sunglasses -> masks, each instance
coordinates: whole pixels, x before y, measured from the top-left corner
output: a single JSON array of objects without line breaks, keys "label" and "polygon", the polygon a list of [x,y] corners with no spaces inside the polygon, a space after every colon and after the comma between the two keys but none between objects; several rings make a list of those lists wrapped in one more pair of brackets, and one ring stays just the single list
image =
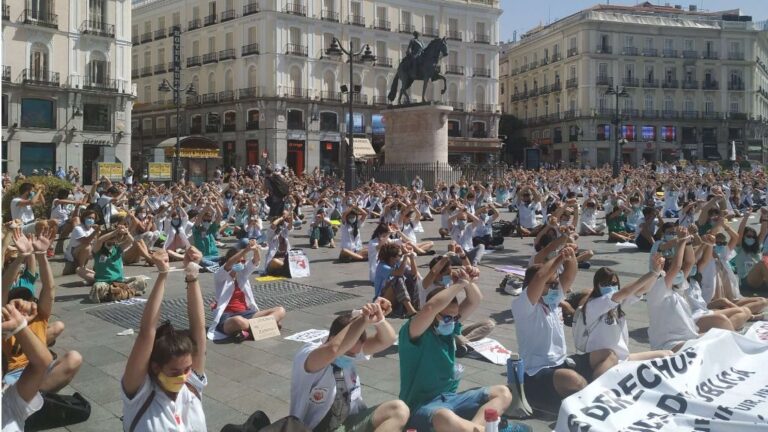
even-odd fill
[{"label": "sunglasses", "polygon": [[458,322],[461,317],[460,315],[453,316],[449,315],[445,315],[439,314],[438,319],[444,323],[447,324],[451,322]]}]

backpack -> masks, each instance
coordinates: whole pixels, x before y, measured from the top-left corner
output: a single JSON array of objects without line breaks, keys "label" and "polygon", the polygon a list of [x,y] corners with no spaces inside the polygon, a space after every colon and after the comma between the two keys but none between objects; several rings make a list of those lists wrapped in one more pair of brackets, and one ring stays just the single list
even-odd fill
[{"label": "backpack", "polygon": [[44,401],[41,409],[28,417],[25,423],[25,430],[35,430],[48,429],[62,427],[84,422],[90,417],[91,411],[90,403],[77,392],[72,395],[62,395],[53,393],[41,392]]},{"label": "backpack", "polygon": [[572,327],[574,344],[576,349],[579,353],[585,353],[589,336],[599,323],[598,319],[588,327],[586,323],[586,314],[584,313],[583,306],[579,306],[576,310],[573,317]]},{"label": "backpack", "polygon": [[273,175],[269,178],[275,190],[279,193],[284,196],[288,196],[290,193],[290,184],[288,180],[283,177],[279,175]]}]

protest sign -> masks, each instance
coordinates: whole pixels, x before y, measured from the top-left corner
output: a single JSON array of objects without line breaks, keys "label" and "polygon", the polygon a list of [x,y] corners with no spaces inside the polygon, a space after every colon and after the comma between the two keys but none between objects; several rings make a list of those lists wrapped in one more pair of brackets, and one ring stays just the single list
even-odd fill
[{"label": "protest sign", "polygon": [[254,340],[255,341],[261,340],[281,335],[274,316],[266,316],[262,317],[252,318],[248,320],[251,333]]},{"label": "protest sign", "polygon": [[495,364],[500,365],[506,365],[508,357],[511,353],[496,340],[489,338],[484,338],[475,342],[469,342],[469,346],[473,348],[480,355]]},{"label": "protest sign", "polygon": [[313,343],[322,342],[329,336],[329,331],[327,330],[310,329],[300,332],[299,332],[285,338],[285,340],[289,340],[304,343]]},{"label": "protest sign", "polygon": [[641,362],[627,361],[615,366],[581,391],[567,398],[561,405],[556,430],[585,432],[608,431],[698,431],[703,432],[768,430],[768,370],[764,366],[768,359],[768,345],[729,331],[713,329],[699,339],[687,342],[674,356]]}]

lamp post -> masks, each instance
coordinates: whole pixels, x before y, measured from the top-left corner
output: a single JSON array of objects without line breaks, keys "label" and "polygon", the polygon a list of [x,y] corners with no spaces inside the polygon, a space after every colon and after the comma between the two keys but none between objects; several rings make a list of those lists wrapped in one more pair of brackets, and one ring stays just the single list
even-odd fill
[{"label": "lamp post", "polygon": [[605,94],[615,96],[615,116],[613,120],[614,130],[614,141],[615,151],[612,172],[613,178],[618,178],[619,176],[621,164],[621,156],[619,138],[621,119],[619,108],[619,98],[629,97],[625,87],[621,87],[617,85],[615,86],[610,86]]},{"label": "lamp post", "polygon": [[348,98],[347,144],[345,176],[345,190],[349,192],[355,189],[356,185],[356,170],[353,151],[353,100],[354,94],[359,94],[361,90],[361,85],[354,85],[353,66],[356,57],[360,57],[360,63],[376,61],[376,57],[372,53],[368,43],[355,53],[351,41],[349,50],[342,47],[338,39],[334,37],[330,47],[326,50],[326,54],[332,56],[340,56],[344,54],[348,56],[349,70],[349,88],[345,85],[341,85],[341,92],[347,94]]},{"label": "lamp post", "polygon": [[174,87],[167,79],[163,79],[162,83],[159,86],[158,90],[162,92],[168,92],[172,91],[174,95],[174,102],[176,110],[176,140],[173,167],[173,181],[174,183],[179,181],[181,172],[180,161],[180,143],[181,125],[180,112],[181,102],[179,96],[180,92],[185,92],[189,96],[194,96],[196,93],[193,82],[183,87]]}]

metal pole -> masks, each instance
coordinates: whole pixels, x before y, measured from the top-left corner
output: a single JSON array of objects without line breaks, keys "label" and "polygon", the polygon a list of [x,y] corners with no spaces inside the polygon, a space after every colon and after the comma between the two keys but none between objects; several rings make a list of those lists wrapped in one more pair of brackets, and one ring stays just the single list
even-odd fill
[{"label": "metal pole", "polygon": [[180,158],[180,135],[181,131],[180,124],[180,110],[179,89],[174,87],[174,97],[176,104],[176,142],[175,146],[174,167],[175,176],[173,181],[178,182],[181,176],[181,171],[180,167],[181,163]]},{"label": "metal pole", "polygon": [[354,90],[353,67],[354,58],[352,45],[350,41],[349,64],[349,74],[348,105],[349,117],[347,127],[347,136],[348,144],[346,158],[345,183],[345,190],[349,192],[355,189],[356,169],[354,161],[353,148],[353,100]]},{"label": "metal pole", "polygon": [[614,123],[615,128],[614,133],[614,137],[615,151],[613,167],[612,174],[613,178],[618,178],[620,170],[620,152],[619,139],[620,127],[619,100],[618,85],[615,89],[615,115],[616,115]]}]

